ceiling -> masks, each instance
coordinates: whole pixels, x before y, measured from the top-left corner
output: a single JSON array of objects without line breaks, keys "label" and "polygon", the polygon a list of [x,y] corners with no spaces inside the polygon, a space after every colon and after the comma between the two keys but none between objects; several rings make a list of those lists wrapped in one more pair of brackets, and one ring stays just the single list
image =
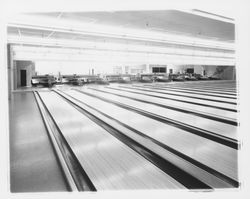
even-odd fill
[{"label": "ceiling", "polygon": [[189,13],[176,10],[158,10],[156,11],[127,11],[105,12],[66,12],[62,13],[58,12],[50,13],[34,13],[29,16],[44,16],[54,18],[60,18],[60,20],[68,20],[83,23],[87,23],[107,25],[118,27],[127,28],[133,28],[137,29],[161,32],[178,34],[210,39],[224,41],[234,41],[235,36],[234,32],[234,24],[205,17]]},{"label": "ceiling", "polygon": [[207,17],[192,13],[178,10],[158,10],[156,11],[129,11],[99,12],[59,12],[37,13],[26,13],[16,17],[8,26],[8,42],[14,44],[30,46],[69,48],[74,48],[84,50],[90,49],[93,50],[110,51],[110,55],[114,51],[118,51],[138,53],[144,53],[145,57],[152,54],[174,56],[181,52],[183,56],[189,56],[193,61],[194,57],[201,60],[206,57],[215,60],[223,59],[227,62],[234,64],[234,51],[235,29],[234,20],[225,17],[208,15]]}]

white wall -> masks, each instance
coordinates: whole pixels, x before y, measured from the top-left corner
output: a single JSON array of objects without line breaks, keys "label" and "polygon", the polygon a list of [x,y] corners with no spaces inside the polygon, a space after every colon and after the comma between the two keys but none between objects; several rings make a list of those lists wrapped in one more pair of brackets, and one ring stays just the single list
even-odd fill
[{"label": "white wall", "polygon": [[203,75],[204,68],[202,68],[204,67],[200,65],[196,65],[192,67],[194,67],[194,73]]},{"label": "white wall", "polygon": [[96,74],[103,73],[112,73],[113,71],[113,65],[109,64],[101,63],[87,62],[67,61],[36,61],[35,63],[36,67],[36,71],[39,75],[48,74],[52,74],[57,75],[60,71],[62,75],[63,74],[87,74],[91,73],[91,70],[94,69],[94,73]]},{"label": "white wall", "polygon": [[194,68],[194,73],[199,74],[203,74],[203,67],[200,65],[177,65],[171,64],[169,65],[168,66],[168,71],[169,73],[169,69],[173,69],[173,73],[185,73],[186,69],[189,68]]}]

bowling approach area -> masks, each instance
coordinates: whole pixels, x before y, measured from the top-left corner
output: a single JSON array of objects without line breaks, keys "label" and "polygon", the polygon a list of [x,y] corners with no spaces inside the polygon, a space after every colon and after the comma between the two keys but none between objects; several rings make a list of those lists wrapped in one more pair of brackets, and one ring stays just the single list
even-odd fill
[{"label": "bowling approach area", "polygon": [[13,92],[10,107],[10,145],[11,187],[12,191],[68,191],[75,190],[84,191],[107,190],[160,189],[208,189],[235,188],[239,187],[238,174],[238,159],[237,154],[239,146],[237,131],[237,90],[235,81],[215,81],[156,83],[148,83],[97,85],[88,85],[80,87],[74,87],[61,85],[48,89],[44,88],[26,91]]}]

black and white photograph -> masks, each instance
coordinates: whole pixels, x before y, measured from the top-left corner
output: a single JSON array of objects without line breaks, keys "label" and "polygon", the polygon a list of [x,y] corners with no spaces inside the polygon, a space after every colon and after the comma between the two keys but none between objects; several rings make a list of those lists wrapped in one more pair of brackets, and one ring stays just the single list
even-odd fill
[{"label": "black and white photograph", "polygon": [[22,198],[27,194],[34,194],[37,198],[41,194],[77,194],[82,198],[84,194],[117,193],[138,193],[164,192],[174,194],[202,193],[207,195],[217,193],[237,194],[244,189],[245,183],[241,160],[246,161],[241,152],[245,144],[242,138],[244,123],[246,119],[241,116],[243,95],[240,87],[248,82],[239,75],[245,71],[238,60],[239,21],[232,5],[213,7],[190,4],[188,8],[165,6],[159,8],[138,6],[126,7],[125,1],[122,9],[105,6],[103,10],[98,3],[84,9],[84,3],[75,4],[72,9],[60,9],[60,4],[50,9],[22,9],[6,15],[1,26],[1,57],[3,65],[1,69],[1,103],[3,107],[2,129],[6,151],[3,162],[6,168],[5,176],[8,196]]}]

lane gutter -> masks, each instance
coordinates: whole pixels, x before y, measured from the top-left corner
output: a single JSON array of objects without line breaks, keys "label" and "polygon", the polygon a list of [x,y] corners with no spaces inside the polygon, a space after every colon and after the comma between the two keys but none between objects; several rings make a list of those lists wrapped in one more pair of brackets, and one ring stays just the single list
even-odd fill
[{"label": "lane gutter", "polygon": [[36,90],[34,93],[36,99],[38,103],[38,106],[41,112],[41,114],[45,123],[46,128],[47,128],[50,135],[51,140],[53,140],[53,147],[54,147],[61,166],[64,172],[66,180],[69,186],[71,191],[96,191],[96,189],[84,170],[78,160],[71,148],[67,142],[59,128],[56,123],[53,117],[46,106],[42,99],[40,95]]}]

